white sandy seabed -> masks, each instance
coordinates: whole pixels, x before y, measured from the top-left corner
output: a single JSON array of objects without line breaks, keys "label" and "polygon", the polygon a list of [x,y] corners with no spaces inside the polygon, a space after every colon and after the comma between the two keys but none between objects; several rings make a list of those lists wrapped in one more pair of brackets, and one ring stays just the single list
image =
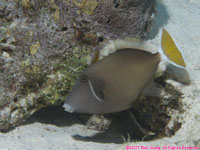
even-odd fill
[{"label": "white sandy seabed", "polygon": [[[154,28],[151,34],[153,38],[151,42],[158,47],[160,40],[160,33],[162,27],[166,28],[173,37],[181,50],[183,51],[189,74],[192,82],[189,86],[178,84],[178,88],[184,93],[184,98],[181,100],[186,104],[184,116],[184,121],[181,127],[174,136],[155,140],[146,142],[131,142],[127,145],[134,146],[158,146],[162,148],[164,146],[200,146],[200,0],[160,0],[157,6],[157,20]],[[22,125],[6,133],[0,133],[0,150],[114,150],[125,149],[126,144],[118,144],[106,142],[102,143],[87,141],[88,142],[78,141],[72,138],[72,135],[78,134],[84,136],[88,136],[97,133],[97,131],[89,130],[84,126],[80,124],[72,124],[74,125],[60,127],[52,124],[43,124],[45,123],[35,122],[30,124]]]}]

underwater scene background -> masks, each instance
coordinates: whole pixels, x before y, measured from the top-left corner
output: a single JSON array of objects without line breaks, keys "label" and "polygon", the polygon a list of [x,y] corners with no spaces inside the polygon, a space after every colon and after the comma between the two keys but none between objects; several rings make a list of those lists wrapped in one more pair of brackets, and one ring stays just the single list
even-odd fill
[{"label": "underwater scene background", "polygon": [[[65,149],[73,150],[78,149],[99,150],[126,149],[130,146],[150,146],[160,148],[164,146],[175,146],[196,147],[200,146],[200,41],[200,0],[129,0],[125,1],[115,0],[57,0],[59,1],[51,0],[46,1],[38,0],[2,0],[0,3],[0,132],[0,149],[23,150],[31,149],[44,150]],[[157,74],[154,79],[156,86],[161,89],[161,96],[152,96],[146,97],[142,95],[138,97],[139,101],[134,104],[134,108],[130,110],[140,125],[147,130],[156,134],[147,136],[142,133],[127,110],[114,114],[107,114],[103,116],[71,113],[65,112],[62,106],[67,96],[81,72],[91,64],[96,54],[96,50],[103,49],[110,42],[114,40],[135,38],[144,40],[157,50],[160,48],[161,36],[163,27],[168,31],[183,54],[186,65],[185,69],[179,68],[162,61],[160,67],[162,71]]]}]

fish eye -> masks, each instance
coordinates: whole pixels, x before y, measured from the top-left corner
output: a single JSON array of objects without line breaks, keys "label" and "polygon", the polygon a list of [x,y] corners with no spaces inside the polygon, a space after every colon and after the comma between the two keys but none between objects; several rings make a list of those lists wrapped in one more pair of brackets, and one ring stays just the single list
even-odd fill
[{"label": "fish eye", "polygon": [[80,81],[83,82],[83,83],[88,81],[88,76],[86,75],[81,75],[80,77]]}]

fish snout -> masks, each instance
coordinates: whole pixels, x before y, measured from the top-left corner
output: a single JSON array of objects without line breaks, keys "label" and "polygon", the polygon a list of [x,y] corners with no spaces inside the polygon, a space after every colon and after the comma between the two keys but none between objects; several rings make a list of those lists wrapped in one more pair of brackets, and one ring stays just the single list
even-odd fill
[{"label": "fish snout", "polygon": [[74,107],[66,103],[65,102],[63,106],[65,110],[66,111],[72,113],[75,111]]}]

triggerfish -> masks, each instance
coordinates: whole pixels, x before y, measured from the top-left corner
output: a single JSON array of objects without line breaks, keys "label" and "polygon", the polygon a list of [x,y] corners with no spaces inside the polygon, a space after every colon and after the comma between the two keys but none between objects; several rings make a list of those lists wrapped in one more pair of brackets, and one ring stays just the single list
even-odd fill
[{"label": "triggerfish", "polygon": [[67,112],[73,112],[82,113],[97,114],[101,114],[117,112],[124,110],[129,109],[137,99],[141,92],[144,88],[154,77],[157,69],[160,62],[164,59],[177,66],[182,68],[186,67],[183,56],[170,35],[165,29],[163,29],[161,41],[161,50],[155,53],[153,53],[137,48],[127,48],[117,49],[116,51],[95,63],[91,65],[82,73],[69,94],[63,106]]}]

